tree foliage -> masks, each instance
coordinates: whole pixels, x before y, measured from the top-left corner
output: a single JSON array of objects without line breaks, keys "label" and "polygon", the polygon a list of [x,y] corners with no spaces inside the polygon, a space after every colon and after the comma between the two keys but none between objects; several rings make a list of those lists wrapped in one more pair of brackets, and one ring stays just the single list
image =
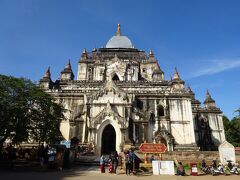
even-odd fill
[{"label": "tree foliage", "polygon": [[54,102],[54,99],[29,80],[22,78],[17,78],[1,75],[0,76],[0,137],[1,145],[6,139],[10,139],[14,143],[19,143],[31,139],[40,142],[46,141],[47,142],[56,142],[61,138],[61,134],[59,130],[60,122],[63,115],[63,111],[62,107],[58,104]]},{"label": "tree foliage", "polygon": [[31,133],[32,138],[39,142],[43,142],[43,141],[55,143],[62,139],[61,133],[59,129],[59,127],[63,114],[62,115],[63,110],[61,106],[58,104],[54,103],[52,97],[48,94],[44,92],[40,89],[36,89],[36,90],[32,92],[33,103],[31,123],[32,124]]},{"label": "tree foliage", "polygon": [[225,116],[223,116],[223,122],[225,131],[225,135],[228,142],[229,142],[235,146],[240,146],[240,116],[238,115],[234,117],[231,121]]}]

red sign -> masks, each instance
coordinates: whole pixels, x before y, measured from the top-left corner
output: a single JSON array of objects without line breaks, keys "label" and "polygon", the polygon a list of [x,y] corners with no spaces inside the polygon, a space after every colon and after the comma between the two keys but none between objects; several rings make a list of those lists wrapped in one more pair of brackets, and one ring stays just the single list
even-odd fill
[{"label": "red sign", "polygon": [[167,149],[165,145],[166,144],[161,143],[157,144],[151,143],[142,143],[139,148],[142,153],[165,153],[166,149]]}]

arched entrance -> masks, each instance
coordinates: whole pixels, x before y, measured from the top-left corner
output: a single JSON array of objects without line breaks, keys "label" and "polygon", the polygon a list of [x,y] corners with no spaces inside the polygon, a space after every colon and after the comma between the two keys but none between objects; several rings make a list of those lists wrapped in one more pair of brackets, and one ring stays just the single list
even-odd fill
[{"label": "arched entrance", "polygon": [[160,130],[155,133],[155,138],[154,138],[156,143],[162,143],[166,145],[168,151],[173,151],[174,145],[174,137],[166,130]]},{"label": "arched entrance", "polygon": [[101,154],[109,154],[116,150],[116,133],[114,127],[110,124],[106,126],[103,131],[102,135],[102,139]]}]

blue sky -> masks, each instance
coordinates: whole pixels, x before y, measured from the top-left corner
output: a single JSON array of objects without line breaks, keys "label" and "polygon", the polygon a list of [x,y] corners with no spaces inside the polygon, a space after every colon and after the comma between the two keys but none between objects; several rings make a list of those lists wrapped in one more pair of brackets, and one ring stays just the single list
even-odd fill
[{"label": "blue sky", "polygon": [[130,0],[115,1],[111,0],[50,0],[0,0],[0,73],[20,77],[25,77],[37,82],[44,74],[48,66],[50,66],[53,80],[58,79],[61,71],[65,66],[70,57],[75,75],[77,74],[77,63],[84,48],[89,51],[96,47],[105,46],[110,37],[116,33],[117,23],[121,23],[122,34],[127,35],[136,47],[147,52],[152,49],[168,81],[173,73],[176,66],[182,78],[189,85],[196,94],[196,98],[203,102],[205,98],[207,88],[223,113],[231,118],[235,115],[233,111],[240,107],[240,10],[240,1],[235,0]]}]

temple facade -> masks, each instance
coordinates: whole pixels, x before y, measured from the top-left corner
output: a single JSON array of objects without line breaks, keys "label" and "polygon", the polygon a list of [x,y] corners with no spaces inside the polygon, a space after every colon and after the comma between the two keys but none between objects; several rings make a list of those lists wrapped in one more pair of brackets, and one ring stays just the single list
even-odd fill
[{"label": "temple facade", "polygon": [[92,144],[95,154],[107,154],[115,150],[120,151],[125,145],[133,145],[137,147],[143,142],[156,143],[164,143],[167,147],[168,151],[184,151],[215,150],[225,139],[221,110],[217,108],[215,102],[207,90],[204,106],[196,99],[194,93],[189,86],[185,88],[185,83],[181,78],[176,68],[173,75],[169,80],[165,79],[164,74],[152,50],[148,54],[144,51],[134,47],[131,41],[128,37],[121,34],[120,24],[115,35],[109,39],[105,47],[96,49],[95,47],[90,53],[85,48],[78,62],[78,71],[75,78],[74,74],[72,70],[70,60],[60,74],[60,78],[54,82],[51,80],[50,67],[38,84],[58,101],[66,110],[60,128],[64,138],[68,140],[72,138],[77,138],[81,144]]}]

